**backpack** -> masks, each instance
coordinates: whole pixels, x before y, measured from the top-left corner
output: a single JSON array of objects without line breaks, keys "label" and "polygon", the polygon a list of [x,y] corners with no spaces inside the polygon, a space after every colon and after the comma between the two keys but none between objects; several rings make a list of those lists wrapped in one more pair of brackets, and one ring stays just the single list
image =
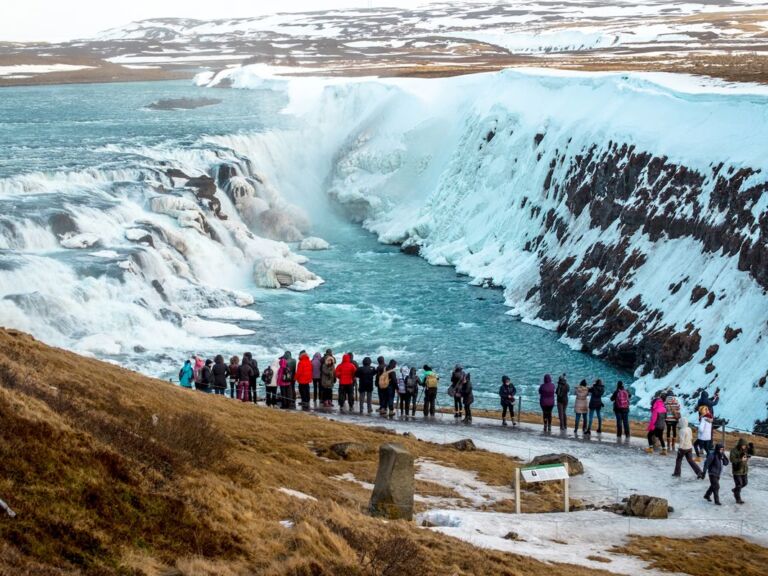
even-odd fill
[{"label": "backpack", "polygon": [[437,388],[439,379],[435,373],[431,372],[425,376],[424,383],[427,388]]},{"label": "backpack", "polygon": [[389,387],[389,374],[393,371],[391,370],[382,372],[378,379],[378,385],[379,389],[385,389]]},{"label": "backpack", "polygon": [[287,364],[282,373],[282,381],[283,383],[287,383],[289,384],[293,382],[293,371],[289,365],[288,366]]},{"label": "backpack", "polygon": [[198,384],[202,383],[202,372],[201,368],[194,368],[193,371],[193,379],[196,384]]},{"label": "backpack", "polygon": [[622,389],[617,392],[616,401],[616,407],[622,410],[629,408],[629,397],[628,393],[626,389]]}]

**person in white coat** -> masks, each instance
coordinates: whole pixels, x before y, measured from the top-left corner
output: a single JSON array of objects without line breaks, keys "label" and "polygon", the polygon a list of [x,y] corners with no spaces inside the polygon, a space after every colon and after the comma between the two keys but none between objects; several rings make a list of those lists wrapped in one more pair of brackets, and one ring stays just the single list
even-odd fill
[{"label": "person in white coat", "polygon": [[683,457],[684,457],[699,479],[703,479],[704,475],[701,469],[694,461],[692,457],[693,447],[693,435],[686,418],[682,417],[679,421],[678,440],[678,446],[675,466],[673,476],[680,477]]}]

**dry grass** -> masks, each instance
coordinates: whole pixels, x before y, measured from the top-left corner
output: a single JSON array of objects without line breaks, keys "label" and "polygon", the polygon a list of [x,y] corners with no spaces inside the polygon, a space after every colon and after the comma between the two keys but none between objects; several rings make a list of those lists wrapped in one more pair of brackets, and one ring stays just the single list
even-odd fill
[{"label": "dry grass", "polygon": [[613,549],[612,552],[636,556],[649,563],[651,568],[669,572],[685,573],[694,576],[708,576],[719,574],[746,576],[765,576],[768,563],[768,549],[762,547],[739,538],[715,536],[690,539],[675,539],[655,536],[651,537],[631,537],[628,544]]},{"label": "dry grass", "polygon": [[[373,446],[397,439],[415,455],[475,471],[490,485],[508,485],[515,463],[505,456],[481,451],[466,453],[447,447],[305,415],[265,409],[181,389],[107,364],[42,345],[27,335],[0,329],[0,495],[18,512],[17,519],[0,518],[0,575],[225,575],[344,574],[366,576],[405,573],[403,565],[396,570],[384,560],[397,557],[393,548],[418,559],[419,574],[550,574],[553,567],[531,559],[477,548],[407,522],[383,522],[365,515],[369,493],[356,485],[330,478],[351,471],[358,479],[373,480],[377,454],[355,462],[318,458],[313,448],[343,441],[365,442]],[[557,509],[560,500],[543,491],[530,498],[540,510]],[[276,490],[282,486],[312,494],[319,502],[300,500]],[[451,495],[444,487],[419,482],[417,487],[426,494]],[[593,570],[562,565],[559,572],[575,576],[599,573]],[[279,524],[286,519],[295,523],[291,529]]]}]

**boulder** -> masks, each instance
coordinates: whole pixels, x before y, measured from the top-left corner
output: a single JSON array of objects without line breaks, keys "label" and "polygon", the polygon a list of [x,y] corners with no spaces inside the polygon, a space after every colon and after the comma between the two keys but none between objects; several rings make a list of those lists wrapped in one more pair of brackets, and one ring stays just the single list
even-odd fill
[{"label": "boulder", "polygon": [[363,458],[364,456],[373,452],[373,448],[366,444],[354,442],[344,442],[334,444],[328,447],[328,451],[336,456],[345,460],[357,460]]},{"label": "boulder", "polygon": [[414,503],[414,457],[400,444],[388,443],[381,445],[379,452],[379,465],[369,508],[371,515],[392,519],[399,519],[412,520]]},{"label": "boulder", "polygon": [[557,455],[553,453],[537,456],[531,460],[530,465],[544,465],[561,463],[566,465],[569,476],[574,476],[583,474],[584,470],[583,465],[577,458],[569,454],[562,453]]},{"label": "boulder", "polygon": [[664,519],[668,518],[669,508],[668,503],[666,499],[644,495],[632,494],[625,506],[625,515],[632,516],[656,519]]},{"label": "boulder", "polygon": [[471,439],[461,439],[448,445],[460,451],[474,451],[477,449],[474,443]]},{"label": "boulder", "polygon": [[298,248],[303,251],[309,251],[326,250],[330,248],[330,244],[322,238],[316,237],[307,237],[302,240]]}]

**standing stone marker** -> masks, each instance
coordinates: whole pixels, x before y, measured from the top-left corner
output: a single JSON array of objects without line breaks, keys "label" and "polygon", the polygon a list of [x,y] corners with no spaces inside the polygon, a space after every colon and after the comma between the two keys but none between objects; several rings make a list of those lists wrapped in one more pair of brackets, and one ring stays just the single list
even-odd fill
[{"label": "standing stone marker", "polygon": [[394,519],[401,519],[412,520],[413,516],[414,494],[414,458],[401,444],[388,443],[380,446],[379,455],[379,465],[369,508],[371,515]]}]

